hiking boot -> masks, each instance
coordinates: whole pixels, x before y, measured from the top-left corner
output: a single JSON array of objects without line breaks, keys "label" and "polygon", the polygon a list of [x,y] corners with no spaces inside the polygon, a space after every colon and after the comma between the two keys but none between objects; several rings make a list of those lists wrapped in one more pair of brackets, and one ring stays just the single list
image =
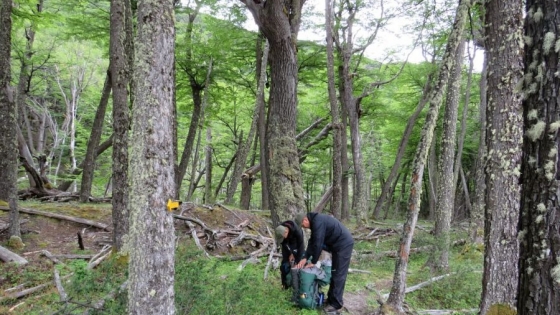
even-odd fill
[{"label": "hiking boot", "polygon": [[333,306],[331,305],[327,305],[323,310],[324,313],[328,315],[337,315],[341,314],[341,310],[342,308],[337,309]]}]

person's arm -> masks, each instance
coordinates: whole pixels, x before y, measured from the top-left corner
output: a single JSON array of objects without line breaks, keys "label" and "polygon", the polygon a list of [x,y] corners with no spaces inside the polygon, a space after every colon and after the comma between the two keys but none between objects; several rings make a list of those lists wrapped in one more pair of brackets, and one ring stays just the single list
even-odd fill
[{"label": "person's arm", "polygon": [[304,241],[303,232],[301,228],[296,228],[296,230],[294,232],[297,244],[297,254],[296,261],[300,261],[301,259],[305,257],[305,246]]},{"label": "person's arm", "polygon": [[311,229],[311,237],[309,241],[306,253],[306,257],[309,262],[313,264],[316,264],[321,253],[322,249],[322,245],[324,241],[326,227],[324,221],[320,218],[316,218],[312,224]]}]

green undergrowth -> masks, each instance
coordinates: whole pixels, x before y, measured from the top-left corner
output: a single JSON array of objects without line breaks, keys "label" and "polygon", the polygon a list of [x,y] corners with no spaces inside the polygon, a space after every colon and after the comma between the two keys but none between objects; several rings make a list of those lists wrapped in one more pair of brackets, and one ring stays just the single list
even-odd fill
[{"label": "green undergrowth", "polygon": [[[233,261],[207,257],[190,241],[182,241],[176,252],[175,293],[176,314],[206,315],[223,314],[296,315],[316,315],[319,311],[303,310],[290,303],[290,292],[281,289],[279,269],[269,268],[267,279],[263,279],[268,257],[261,258],[257,264],[248,264],[241,270],[242,261]],[[68,296],[68,302],[62,302],[54,285],[23,299],[3,299],[0,303],[0,315],[15,307],[13,314],[84,314],[88,309],[93,314],[126,314],[127,292],[117,290],[127,278],[128,266],[112,256],[93,270],[89,270],[85,261],[68,261],[56,267],[63,279],[63,284]],[[480,300],[483,253],[482,249],[472,245],[452,246],[449,275],[407,295],[405,301],[411,310],[436,309],[459,310],[477,309]],[[389,294],[395,266],[395,258],[386,254],[398,248],[400,234],[396,234],[375,240],[356,241],[352,263],[350,267],[353,271],[348,276],[345,295],[354,295],[367,302],[365,313],[371,312],[377,307],[376,296]],[[5,289],[24,283],[29,287],[52,281],[53,269],[52,264],[30,268],[5,264],[0,266],[3,276],[0,289]],[[410,254],[407,272],[407,286],[412,286],[440,275],[433,273],[427,265],[430,251]],[[412,248],[428,246],[435,241],[426,230],[417,230]],[[90,309],[93,304],[102,299],[106,301],[102,309],[96,310]],[[453,232],[452,241],[465,238],[464,232]],[[110,298],[106,297],[112,292],[118,292]]]}]

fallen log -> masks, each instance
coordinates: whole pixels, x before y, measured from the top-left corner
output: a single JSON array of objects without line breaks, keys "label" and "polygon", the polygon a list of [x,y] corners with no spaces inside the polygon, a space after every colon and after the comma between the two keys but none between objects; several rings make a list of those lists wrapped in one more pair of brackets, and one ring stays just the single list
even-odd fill
[{"label": "fallen log", "polygon": [[0,247],[0,259],[5,262],[11,262],[15,263],[19,265],[24,265],[28,263],[28,261],[24,258],[13,252],[1,246]]},{"label": "fallen log", "polygon": [[[69,216],[60,214],[47,212],[31,209],[23,208],[19,208],[19,212],[22,213],[33,214],[53,218],[70,221],[99,228],[108,231],[108,225],[90,220],[86,219]],[[9,211],[11,210],[8,207],[0,206],[0,210]]]}]

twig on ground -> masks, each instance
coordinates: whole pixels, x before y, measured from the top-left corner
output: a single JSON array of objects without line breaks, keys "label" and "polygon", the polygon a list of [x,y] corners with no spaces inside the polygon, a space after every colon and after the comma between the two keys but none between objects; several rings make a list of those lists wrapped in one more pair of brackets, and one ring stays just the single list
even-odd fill
[{"label": "twig on ground", "polygon": [[61,281],[58,269],[55,266],[54,271],[54,278],[55,284],[60,296],[60,301],[63,302],[67,302],[68,300],[68,296],[65,291]]},{"label": "twig on ground", "polygon": [[199,238],[198,238],[196,230],[194,226],[190,221],[186,220],[186,224],[188,225],[191,230],[192,238],[194,239],[195,243],[200,250],[203,251],[206,256],[207,257],[209,258],[210,256],[201,244]]}]

